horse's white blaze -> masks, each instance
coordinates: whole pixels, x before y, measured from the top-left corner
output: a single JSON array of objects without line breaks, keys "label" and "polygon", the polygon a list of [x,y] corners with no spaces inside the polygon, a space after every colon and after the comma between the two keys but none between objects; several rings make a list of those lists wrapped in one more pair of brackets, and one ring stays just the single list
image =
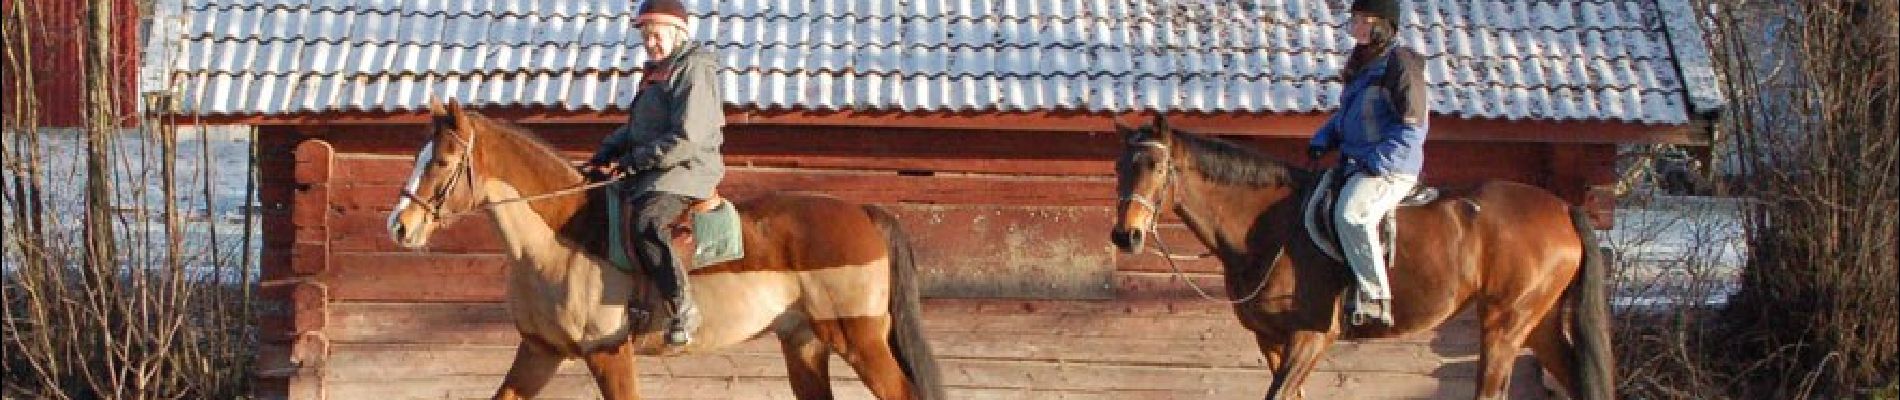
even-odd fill
[{"label": "horse's white blaze", "polygon": [[[404,185],[405,193],[415,194],[426,165],[432,161],[434,141],[431,140],[424,145],[416,156],[411,175]],[[392,210],[388,220],[388,228],[392,238],[400,243],[403,239],[398,234],[398,228],[401,222],[400,217],[403,211],[407,209],[411,204],[410,196],[400,196],[398,202]]]}]

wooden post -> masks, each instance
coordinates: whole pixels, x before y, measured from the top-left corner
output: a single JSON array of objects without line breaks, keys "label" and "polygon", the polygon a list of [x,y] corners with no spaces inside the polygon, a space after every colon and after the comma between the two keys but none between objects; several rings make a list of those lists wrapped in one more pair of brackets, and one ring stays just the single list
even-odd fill
[{"label": "wooden post", "polygon": [[261,284],[259,324],[263,339],[258,362],[258,395],[266,398],[323,399],[322,370],[329,351],[329,341],[322,331],[328,321],[329,288],[319,277],[330,269],[330,227],[329,208],[335,149],[323,140],[309,139],[295,146],[290,211],[291,238],[287,265],[265,265],[265,280]]},{"label": "wooden post", "polygon": [[1592,218],[1597,229],[1608,229],[1614,226],[1614,208],[1616,176],[1614,164],[1616,153],[1615,144],[1551,144],[1547,164],[1548,178],[1545,183],[1546,187],[1567,201],[1585,208]]}]

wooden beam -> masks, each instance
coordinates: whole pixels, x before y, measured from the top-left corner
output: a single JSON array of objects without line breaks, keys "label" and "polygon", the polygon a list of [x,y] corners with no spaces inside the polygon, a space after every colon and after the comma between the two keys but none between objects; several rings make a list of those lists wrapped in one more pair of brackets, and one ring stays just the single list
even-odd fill
[{"label": "wooden beam", "polygon": [[[1141,124],[1152,119],[1152,111],[1117,114],[1076,111],[980,112],[966,111],[863,111],[753,110],[728,107],[727,122],[734,126],[762,125],[1003,131],[1024,133],[1045,132],[1113,132],[1117,118],[1129,124]],[[1707,145],[1707,131],[1694,124],[1654,124],[1593,120],[1554,121],[1550,120],[1518,121],[1491,119],[1470,119],[1438,114],[1432,121],[1433,140],[1574,143],[1657,143]],[[1326,120],[1326,113],[1175,113],[1167,115],[1178,128],[1208,134],[1277,137],[1308,137]],[[420,125],[429,119],[423,112],[332,112],[278,116],[252,115],[216,116],[188,119],[185,123],[210,124],[298,125]],[[625,122],[624,112],[577,111],[517,108],[482,110],[487,115],[522,124],[580,125],[615,125]]]}]

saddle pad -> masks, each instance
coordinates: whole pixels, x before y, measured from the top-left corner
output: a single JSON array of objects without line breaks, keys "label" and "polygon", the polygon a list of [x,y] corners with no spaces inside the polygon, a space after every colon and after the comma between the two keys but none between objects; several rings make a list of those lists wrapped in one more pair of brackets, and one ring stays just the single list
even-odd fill
[{"label": "saddle pad", "polygon": [[607,253],[610,263],[617,269],[626,273],[635,273],[635,268],[631,259],[627,256],[626,239],[628,234],[624,222],[625,215],[623,197],[617,187],[606,189],[608,218],[606,222],[609,228],[608,247]]},{"label": "saddle pad", "polygon": [[[687,266],[689,271],[711,265],[739,259],[745,257],[741,223],[737,212],[730,201],[722,201],[718,206],[706,212],[696,213],[693,217],[692,230],[696,244],[693,258],[695,265]],[[608,205],[609,247],[607,251],[610,263],[618,270],[628,273],[636,273],[636,264],[628,255],[627,240],[631,234],[626,223],[621,223],[628,217],[623,195],[619,190],[608,190],[607,195]]]},{"label": "saddle pad", "polygon": [[[1342,168],[1332,168],[1324,172],[1307,199],[1303,214],[1309,237],[1325,254],[1334,259],[1343,261],[1338,244],[1338,232],[1333,220],[1339,191],[1343,189],[1346,179]],[[1432,203],[1441,196],[1437,188],[1421,185],[1415,185],[1412,190],[1399,202],[1398,207],[1415,207]],[[1380,234],[1389,238],[1397,227],[1398,222],[1393,213],[1387,213],[1382,219],[1380,225]],[[1390,255],[1392,243],[1388,239],[1386,253]]]}]

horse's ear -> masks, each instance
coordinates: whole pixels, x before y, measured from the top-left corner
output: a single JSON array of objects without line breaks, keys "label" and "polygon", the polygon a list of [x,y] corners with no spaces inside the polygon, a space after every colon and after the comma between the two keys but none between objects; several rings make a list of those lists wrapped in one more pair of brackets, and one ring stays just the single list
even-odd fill
[{"label": "horse's ear", "polygon": [[428,105],[432,117],[442,117],[447,116],[447,111],[439,99],[433,95],[430,95]]},{"label": "horse's ear", "polygon": [[1153,128],[1159,138],[1167,139],[1171,139],[1173,135],[1173,131],[1168,124],[1164,114],[1158,111],[1155,115],[1152,125]]},{"label": "horse's ear", "polygon": [[1112,124],[1116,132],[1124,136],[1124,139],[1131,140],[1140,132],[1138,130],[1125,124],[1118,116],[1114,116]]},{"label": "horse's ear", "polygon": [[457,100],[450,98],[446,106],[447,115],[454,123],[458,131],[472,134],[472,129],[471,120],[467,118],[464,110]]}]

